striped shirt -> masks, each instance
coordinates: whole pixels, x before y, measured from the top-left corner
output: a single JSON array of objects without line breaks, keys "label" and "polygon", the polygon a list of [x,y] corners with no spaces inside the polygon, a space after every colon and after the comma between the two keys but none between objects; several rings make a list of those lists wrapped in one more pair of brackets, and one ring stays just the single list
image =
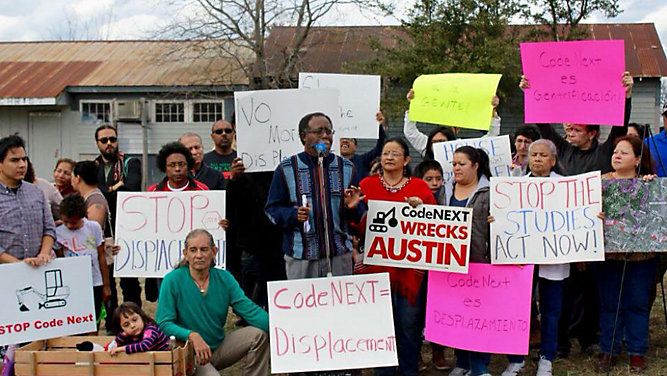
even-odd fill
[{"label": "striped shirt", "polygon": [[169,350],[169,338],[153,323],[147,323],[142,334],[142,338],[134,337],[129,337],[121,332],[116,338],[116,342],[118,346],[125,346],[125,352],[128,354],[151,351],[162,351]]}]

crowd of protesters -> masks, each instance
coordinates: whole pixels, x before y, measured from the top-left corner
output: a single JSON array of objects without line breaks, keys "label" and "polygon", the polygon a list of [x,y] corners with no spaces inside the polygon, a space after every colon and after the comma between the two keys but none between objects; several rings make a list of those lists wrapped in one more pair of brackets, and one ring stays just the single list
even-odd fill
[{"label": "crowd of protesters", "polygon": [[[362,155],[356,153],[357,139],[342,138],[340,156],[330,152],[335,133],[329,113],[311,113],[303,117],[297,126],[304,151],[283,160],[274,172],[247,173],[235,149],[235,122],[222,119],[212,124],[210,136],[215,148],[205,153],[201,135],[190,131],[159,149],[156,165],[165,177],[146,188],[151,191],[227,190],[226,217],[219,225],[227,230],[227,271],[212,268],[217,251],[215,239],[205,230],[193,230],[185,240],[182,262],[159,283],[148,278],[144,284],[146,300],[158,301],[155,323],[142,312],[142,286],[137,278],[119,278],[120,292],[116,290],[113,257],[121,249],[105,239],[114,237],[117,192],[141,191],[142,165],[119,150],[118,129],[103,123],[94,133],[99,156],[92,161],[57,160],[52,183],[34,175],[22,138],[14,134],[0,140],[0,263],[25,262],[37,268],[55,256],[86,256],[91,258],[97,319],[119,312],[119,300],[136,304],[116,324],[139,314],[153,335],[159,332],[193,344],[198,363],[196,375],[214,375],[246,355],[245,374],[267,375],[269,354],[266,281],[389,272],[399,367],[375,369],[376,375],[416,375],[427,366],[421,356],[427,273],[418,269],[363,265],[363,240],[368,200],[400,201],[413,206],[428,204],[471,208],[473,212],[470,262],[490,263],[489,227],[494,218],[489,215],[489,156],[482,149],[466,146],[455,149],[452,179],[445,181],[442,166],[434,158],[433,145],[458,138],[457,128],[437,127],[426,136],[405,116],[404,135],[389,137],[383,113],[378,113],[379,137],[373,149]],[[647,369],[649,315],[657,278],[662,278],[657,255],[649,251],[639,254],[607,254],[603,263],[543,265],[536,268],[531,328],[540,334],[537,376],[552,376],[555,359],[569,356],[572,339],[577,339],[582,351],[598,350],[597,370],[608,372],[625,346],[633,370]],[[626,72],[619,80],[626,90],[625,126],[613,127],[605,142],[599,142],[599,125],[565,124],[562,135],[550,124],[524,125],[513,134],[512,175],[551,178],[601,170],[602,179],[620,179],[664,177],[667,160],[667,137],[664,130],[649,139],[644,126],[629,123],[633,80]],[[491,354],[455,349],[455,360],[447,361],[443,346],[432,344],[432,366],[452,376],[487,375]],[[527,364],[523,356],[512,355],[502,376],[518,375]],[[226,334],[225,324],[229,307],[233,308],[244,328]],[[499,101],[495,97],[489,136],[499,135],[501,120],[496,111]],[[412,176],[409,142],[424,157]],[[112,328],[112,320],[105,320],[109,334],[133,333],[130,329]],[[530,88],[530,77],[522,77],[520,88]],[[661,113],[667,126],[667,104]],[[84,252],[71,244],[86,244]],[[416,95],[410,90],[406,98],[411,101]],[[350,374],[344,370],[328,374]]]}]

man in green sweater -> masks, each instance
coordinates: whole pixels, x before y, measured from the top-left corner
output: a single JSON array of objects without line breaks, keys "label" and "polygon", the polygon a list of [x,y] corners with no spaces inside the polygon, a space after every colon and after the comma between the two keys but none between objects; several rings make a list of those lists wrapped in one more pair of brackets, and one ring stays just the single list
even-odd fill
[{"label": "man in green sweater", "polygon": [[[187,235],[183,252],[184,258],[177,268],[166,275],[161,286],[156,316],[157,322],[166,335],[173,336],[182,341],[190,340],[193,345],[197,359],[196,376],[219,376],[219,370],[226,368],[245,357],[244,375],[269,375],[268,320],[267,312],[248,299],[232,275],[227,271],[214,268],[214,261],[217,251],[213,237],[207,230],[195,229]],[[225,325],[230,305],[237,314],[248,322],[249,326],[236,330],[225,335]]]}]

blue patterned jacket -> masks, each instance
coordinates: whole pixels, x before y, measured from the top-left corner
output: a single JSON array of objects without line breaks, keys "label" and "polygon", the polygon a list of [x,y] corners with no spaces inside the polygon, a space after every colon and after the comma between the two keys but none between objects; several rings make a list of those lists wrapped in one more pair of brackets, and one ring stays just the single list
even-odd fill
[{"label": "blue patterned jacket", "polygon": [[[352,251],[351,237],[348,233],[348,221],[359,219],[361,210],[347,210],[344,204],[344,190],[350,186],[359,184],[352,162],[330,153],[324,159],[324,192],[320,192],[318,173],[317,158],[303,152],[283,160],[274,173],[265,208],[266,214],[274,224],[283,229],[283,253],[296,259],[315,260],[326,258],[325,238],[324,233],[328,232],[332,257]],[[308,221],[309,228],[306,233],[303,223],[297,221],[297,208],[302,202],[302,195],[306,195],[311,210]],[[323,193],[329,214],[328,223],[324,221],[322,201],[320,197]]]}]

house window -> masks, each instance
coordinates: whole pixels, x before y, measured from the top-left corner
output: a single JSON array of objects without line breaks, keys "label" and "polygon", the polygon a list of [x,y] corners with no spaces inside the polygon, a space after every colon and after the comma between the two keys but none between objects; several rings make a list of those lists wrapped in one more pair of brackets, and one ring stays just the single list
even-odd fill
[{"label": "house window", "polygon": [[214,122],[218,120],[223,119],[223,104],[220,102],[199,102],[193,104],[193,122]]},{"label": "house window", "polygon": [[172,102],[160,102],[155,104],[155,121],[159,123],[172,123],[177,122],[181,123],[185,122],[185,108],[184,103]]},{"label": "house window", "polygon": [[81,102],[81,109],[82,121],[86,121],[97,122],[99,121],[107,123],[111,121],[111,102]]}]

